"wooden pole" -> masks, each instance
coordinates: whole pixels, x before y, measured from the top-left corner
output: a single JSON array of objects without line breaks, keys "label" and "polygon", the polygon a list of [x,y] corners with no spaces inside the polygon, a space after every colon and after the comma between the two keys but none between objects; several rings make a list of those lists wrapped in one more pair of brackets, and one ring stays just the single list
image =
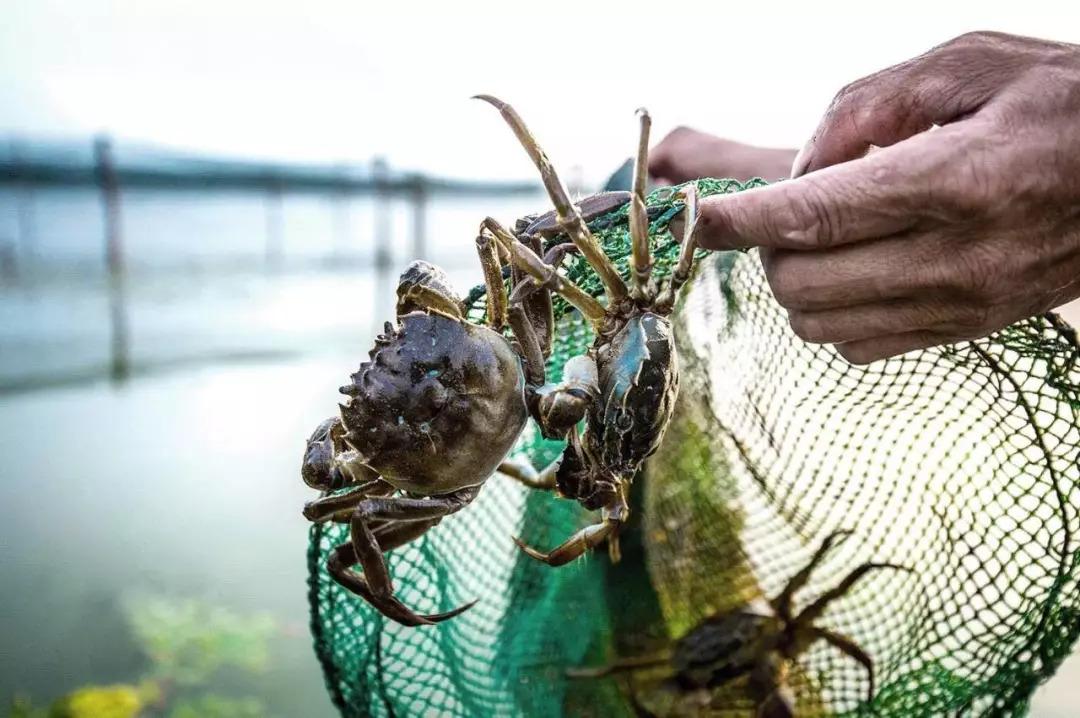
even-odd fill
[{"label": "wooden pole", "polygon": [[265,268],[272,272],[280,269],[283,261],[284,236],[283,217],[283,187],[281,182],[278,180],[273,182],[266,195],[266,233],[264,253]]},{"label": "wooden pole", "polygon": [[385,158],[377,157],[372,162],[372,176],[374,187],[374,256],[373,265],[375,277],[375,299],[373,305],[373,333],[379,333],[384,322],[392,318],[391,289],[390,284],[392,269],[392,215],[391,196],[387,183],[389,169]]},{"label": "wooden pole", "polygon": [[110,356],[110,375],[113,381],[123,381],[130,376],[130,334],[126,303],[125,266],[122,240],[120,188],[110,141],[107,137],[98,137],[94,144],[96,172],[102,200],[104,224],[105,256],[109,282],[111,351]]},{"label": "wooden pole", "polygon": [[[334,266],[339,268],[342,262],[348,259],[352,232],[351,205],[352,196],[344,180],[334,195],[334,229],[333,246],[331,252],[331,258]],[[347,178],[347,168],[343,167],[340,170],[343,180]]]},{"label": "wooden pole", "polygon": [[427,259],[427,238],[426,221],[428,190],[426,179],[418,176],[415,181],[412,193],[412,259]]},{"label": "wooden pole", "polygon": [[33,192],[29,185],[23,185],[18,188],[17,201],[17,248],[18,260],[24,269],[29,268],[32,273],[36,258],[36,222]]},{"label": "wooden pole", "polygon": [[[26,268],[32,268],[34,263],[36,251],[36,222],[33,190],[29,183],[21,182],[16,185],[15,199],[16,205],[16,239],[11,258],[12,266],[12,277],[19,273],[20,268],[25,272]],[[10,154],[13,164],[19,164],[23,158],[20,144],[13,139],[10,144]]]},{"label": "wooden pole", "polygon": [[13,283],[18,279],[18,268],[16,242],[9,240],[0,240],[0,280]]}]

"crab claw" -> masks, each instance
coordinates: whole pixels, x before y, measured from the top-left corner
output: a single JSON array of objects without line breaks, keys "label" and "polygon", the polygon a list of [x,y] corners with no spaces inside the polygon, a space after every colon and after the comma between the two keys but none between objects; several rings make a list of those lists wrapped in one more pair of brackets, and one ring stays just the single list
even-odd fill
[{"label": "crab claw", "polygon": [[[419,625],[434,625],[441,622],[455,617],[465,612],[476,604],[478,600],[474,600],[469,602],[449,611],[435,614],[415,614],[394,599],[396,603],[403,608],[408,617],[414,618],[419,620]],[[393,616],[389,616],[395,620],[401,621]]]},{"label": "crab claw", "polygon": [[417,614],[392,595],[380,594],[375,593],[364,575],[352,570],[342,569],[336,558],[332,556],[330,565],[331,575],[345,588],[360,596],[384,616],[402,625],[409,627],[433,625],[459,615],[476,604],[475,600],[446,612],[434,614]]},{"label": "crab claw", "polygon": [[507,107],[507,103],[491,95],[483,94],[473,95],[471,99],[475,99],[480,100],[492,105],[497,109],[501,111]]},{"label": "crab claw", "polygon": [[394,621],[408,627],[433,625],[457,616],[469,609],[476,604],[477,599],[449,611],[435,614],[418,614],[414,612],[394,597],[380,598],[372,596],[364,596],[381,614]]},{"label": "crab claw", "polygon": [[543,562],[551,566],[561,566],[578,558],[607,539],[616,529],[619,523],[610,519],[606,519],[600,523],[588,526],[580,530],[564,542],[547,554],[528,546],[521,538],[513,537],[514,542],[521,550],[532,558]]},{"label": "crab claw", "polygon": [[520,537],[515,536],[511,538],[517,546],[527,555],[534,559],[547,563],[549,560],[549,554],[544,553],[526,544]]}]

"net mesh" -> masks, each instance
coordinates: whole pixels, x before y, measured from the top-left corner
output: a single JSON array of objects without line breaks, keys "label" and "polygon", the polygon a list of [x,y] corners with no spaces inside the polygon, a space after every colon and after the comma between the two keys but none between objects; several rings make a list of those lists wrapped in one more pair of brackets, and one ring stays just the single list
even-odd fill
[{"label": "net mesh", "polygon": [[[347,539],[347,526],[314,525],[309,550],[311,626],[331,697],[344,716],[613,716],[682,714],[660,667],[599,679],[567,678],[565,669],[655,652],[686,633],[707,615],[778,593],[832,531],[849,528],[854,534],[827,558],[796,598],[798,609],[864,561],[889,561],[911,569],[874,571],[826,611],[819,624],[848,635],[874,658],[878,690],[867,702],[867,674],[856,662],[820,641],[800,656],[789,677],[800,716],[1023,715],[1032,691],[1065,659],[1080,629],[1077,534],[1080,502],[1080,376],[1076,333],[1053,314],[1022,321],[983,340],[915,353],[861,367],[850,365],[827,346],[807,345],[792,333],[753,253],[701,254],[697,272],[673,318],[683,371],[680,397],[664,443],[632,485],[632,518],[622,534],[623,560],[612,565],[603,550],[562,568],[550,568],[519,553],[510,536],[545,549],[598,517],[569,502],[495,475],[473,504],[388,558],[398,597],[419,613],[441,612],[478,597],[474,608],[438,626],[405,629],[337,585],[325,571],[328,552]],[[679,248],[666,226],[681,207],[672,188],[649,195],[655,274],[667,277]],[[593,336],[578,314],[557,300],[558,329],[548,379],[558,380],[565,360],[586,350]],[[628,277],[629,241],[625,207],[590,224],[623,276]],[[743,680],[720,687],[695,715],[751,715]],[[539,467],[560,455],[562,443],[544,440],[530,426],[515,452]],[[564,272],[596,296],[602,294],[598,278],[580,258],[569,258]],[[700,196],[736,191],[760,182],[698,180]],[[472,292],[470,319],[483,321],[483,293]]]}]

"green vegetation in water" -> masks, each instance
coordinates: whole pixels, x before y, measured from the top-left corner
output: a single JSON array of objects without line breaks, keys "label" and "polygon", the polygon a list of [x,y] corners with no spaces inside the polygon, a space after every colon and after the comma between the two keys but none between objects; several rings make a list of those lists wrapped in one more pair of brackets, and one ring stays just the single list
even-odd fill
[{"label": "green vegetation in water", "polygon": [[255,698],[224,696],[205,691],[205,687],[222,671],[229,669],[249,674],[263,672],[270,658],[269,642],[278,629],[273,619],[264,614],[246,616],[194,599],[178,599],[147,593],[135,593],[123,601],[123,611],[130,630],[148,660],[148,667],[130,683],[111,685],[87,685],[57,699],[47,707],[37,707],[27,698],[15,697],[9,711],[10,718],[257,718],[268,715],[264,706]]}]

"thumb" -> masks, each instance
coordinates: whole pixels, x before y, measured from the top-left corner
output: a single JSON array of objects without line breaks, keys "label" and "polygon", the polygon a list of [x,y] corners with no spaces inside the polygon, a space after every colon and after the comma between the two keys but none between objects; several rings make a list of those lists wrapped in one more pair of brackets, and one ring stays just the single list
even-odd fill
[{"label": "thumb", "polygon": [[970,33],[934,48],[921,56],[861,79],[842,89],[834,98],[811,138],[798,154],[792,166],[791,177],[798,177],[806,173],[861,157],[872,147],[887,147],[937,125],[948,124],[975,112],[1025,68],[1008,49],[1009,37],[993,33]]}]

